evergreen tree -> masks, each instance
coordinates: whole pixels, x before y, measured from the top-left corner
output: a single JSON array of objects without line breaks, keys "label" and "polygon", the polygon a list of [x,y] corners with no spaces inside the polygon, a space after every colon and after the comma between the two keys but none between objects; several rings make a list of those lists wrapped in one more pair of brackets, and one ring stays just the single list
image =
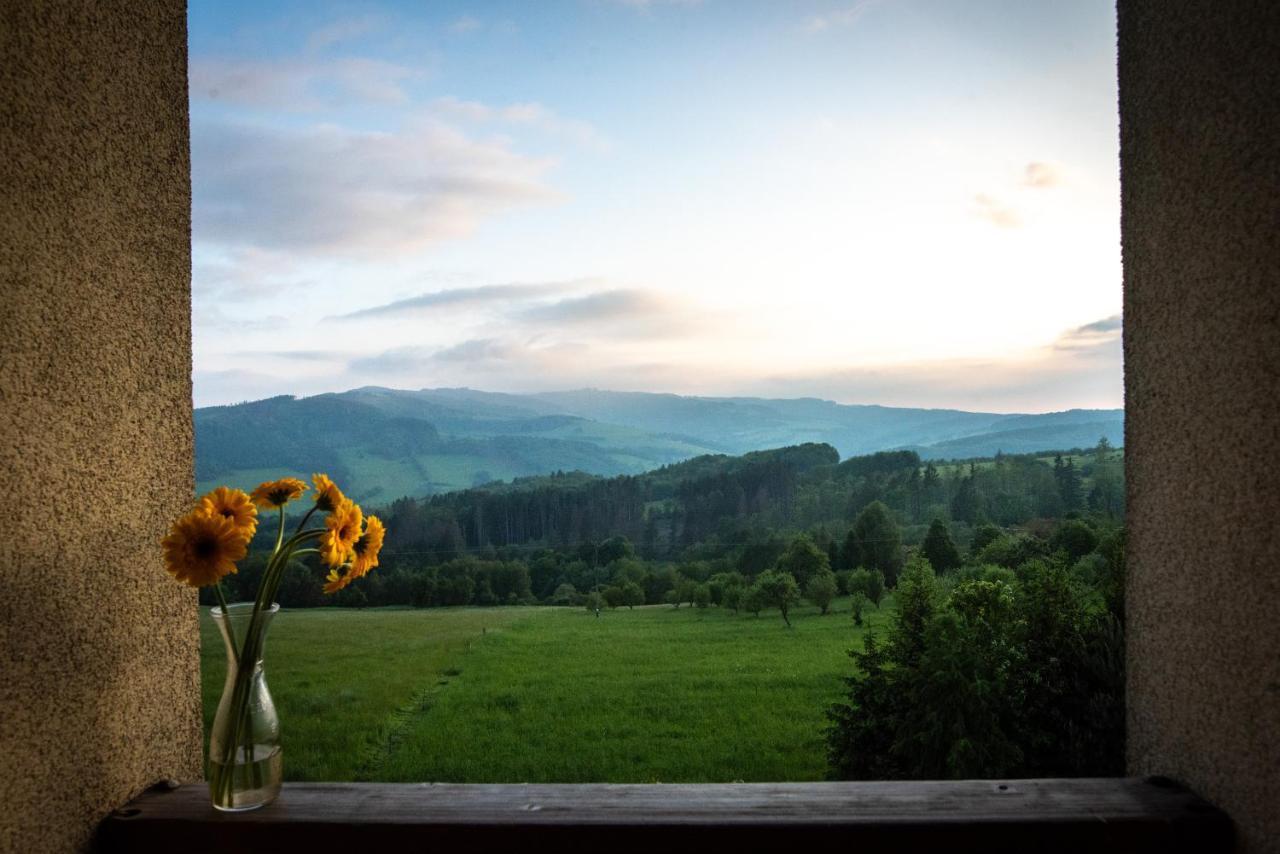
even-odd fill
[{"label": "evergreen tree", "polygon": [[960,566],[962,562],[960,554],[951,537],[949,529],[941,519],[934,518],[922,545],[922,553],[937,572],[947,572]]},{"label": "evergreen tree", "polygon": [[873,501],[864,508],[855,521],[851,531],[860,559],[858,565],[871,569],[876,569],[882,572],[889,587],[895,587],[902,564],[902,544],[898,526],[886,505],[879,501]]},{"label": "evergreen tree", "polygon": [[1054,465],[1054,474],[1064,509],[1068,512],[1077,511],[1081,508],[1081,480],[1079,472],[1075,469],[1074,460],[1069,458],[1064,462],[1061,455],[1056,455]]}]

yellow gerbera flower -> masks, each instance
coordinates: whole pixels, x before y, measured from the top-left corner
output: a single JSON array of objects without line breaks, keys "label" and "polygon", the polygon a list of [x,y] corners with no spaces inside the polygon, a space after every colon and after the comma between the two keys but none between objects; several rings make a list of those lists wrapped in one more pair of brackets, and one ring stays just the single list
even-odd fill
[{"label": "yellow gerbera flower", "polygon": [[197,508],[175,522],[162,543],[166,570],[178,580],[196,588],[212,584],[227,574],[237,572],[235,562],[243,558],[247,548],[247,541],[231,517],[206,512],[203,508]]},{"label": "yellow gerbera flower", "polygon": [[360,538],[363,519],[363,515],[359,506],[347,499],[343,500],[326,518],[324,533],[320,536],[319,546],[322,558],[330,567],[338,567],[351,560],[356,541]]},{"label": "yellow gerbera flower", "polygon": [[333,594],[344,588],[354,580],[354,576],[349,572],[341,575],[337,569],[331,569],[327,577],[322,591],[326,594]]},{"label": "yellow gerbera flower", "polygon": [[341,491],[326,474],[313,474],[313,480],[316,496],[316,507],[325,512],[334,512],[346,499]]},{"label": "yellow gerbera flower", "polygon": [[276,480],[262,483],[250,493],[250,498],[254,504],[264,508],[277,508],[299,497],[309,488],[305,482],[296,478],[287,477]]},{"label": "yellow gerbera flower", "polygon": [[361,577],[379,565],[379,553],[382,546],[385,534],[385,527],[378,517],[370,515],[365,519],[365,531],[353,546],[354,555],[350,573],[355,579]]},{"label": "yellow gerbera flower", "polygon": [[197,510],[231,520],[240,534],[246,542],[252,539],[257,527],[257,510],[249,496],[241,490],[220,487],[202,497],[198,503]]}]

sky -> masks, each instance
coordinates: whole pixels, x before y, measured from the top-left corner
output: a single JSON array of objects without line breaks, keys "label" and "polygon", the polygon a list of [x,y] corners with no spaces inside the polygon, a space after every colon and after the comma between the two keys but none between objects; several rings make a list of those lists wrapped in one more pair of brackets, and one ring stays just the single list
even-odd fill
[{"label": "sky", "polygon": [[189,11],[193,210],[193,386],[196,406],[377,385],[395,388],[466,387],[518,393],[588,387],[686,394],[819,397],[840,402],[1026,412],[1122,406],[1118,129],[1113,2],[1011,0],[580,0],[360,3],[191,1]]}]

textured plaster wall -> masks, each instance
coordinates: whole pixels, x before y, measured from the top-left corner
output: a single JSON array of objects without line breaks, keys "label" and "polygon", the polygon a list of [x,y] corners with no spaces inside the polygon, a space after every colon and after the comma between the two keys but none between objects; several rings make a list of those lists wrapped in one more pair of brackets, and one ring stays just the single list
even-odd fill
[{"label": "textured plaster wall", "polygon": [[0,13],[0,442],[0,851],[66,851],[85,846],[98,819],[156,780],[201,776],[196,595],[165,576],[157,547],[168,520],[189,501],[193,485],[190,377],[190,175],[187,115],[185,6],[182,0],[5,1]]},{"label": "textured plaster wall", "polygon": [[1129,763],[1132,772],[1174,775],[1227,810],[1236,819],[1246,851],[1280,851],[1280,107],[1280,5],[1271,0],[1121,0],[1118,5],[1124,260],[1129,553]]}]

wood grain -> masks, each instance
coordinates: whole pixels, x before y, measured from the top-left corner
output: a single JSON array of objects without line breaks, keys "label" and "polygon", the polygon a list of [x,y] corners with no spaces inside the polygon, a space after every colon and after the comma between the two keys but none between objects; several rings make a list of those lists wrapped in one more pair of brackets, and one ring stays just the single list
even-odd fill
[{"label": "wood grain", "polygon": [[953,851],[1214,851],[1231,849],[1233,829],[1223,813],[1170,781],[1120,778],[980,781],[666,785],[287,784],[277,802],[258,811],[230,816],[213,811],[203,784],[148,791],[100,826],[96,849],[103,852],[284,851],[340,851],[362,854],[373,847],[407,852],[458,845],[470,851],[553,845],[556,851],[644,851],[648,854],[739,846],[748,850],[837,843],[863,852],[938,848]]}]

